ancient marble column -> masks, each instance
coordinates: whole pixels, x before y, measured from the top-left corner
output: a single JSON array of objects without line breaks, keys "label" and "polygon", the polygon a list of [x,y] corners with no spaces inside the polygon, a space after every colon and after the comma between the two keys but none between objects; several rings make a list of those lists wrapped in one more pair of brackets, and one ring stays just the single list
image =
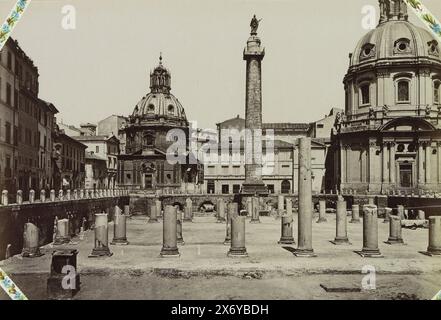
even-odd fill
[{"label": "ancient marble column", "polygon": [[217,222],[220,223],[226,222],[225,221],[225,203],[223,199],[219,199],[218,206],[217,211],[218,209],[218,218]]},{"label": "ancient marble column", "polygon": [[278,208],[277,212],[276,219],[280,219],[281,217],[284,213],[284,209],[285,197],[282,195],[278,195]]},{"label": "ancient marble column", "polygon": [[260,223],[260,209],[259,198],[257,197],[252,197],[252,215],[250,223]]},{"label": "ancient marble column", "polygon": [[166,206],[164,210],[163,223],[163,246],[161,251],[160,256],[164,258],[169,257],[180,257],[179,251],[177,245],[177,208],[173,206]]},{"label": "ancient marble column", "polygon": [[23,194],[22,190],[18,190],[16,196],[16,204],[21,205],[23,202]]},{"label": "ancient marble column", "polygon": [[441,255],[441,216],[432,216],[430,217],[429,218],[429,245],[427,250],[427,254],[431,256],[437,256]]},{"label": "ancient marble column", "polygon": [[268,190],[262,180],[262,90],[261,67],[262,61],[265,55],[265,51],[261,46],[261,41],[257,34],[257,30],[252,31],[243,54],[243,58],[246,62],[246,99],[245,122],[246,133],[245,138],[246,151],[245,152],[245,181],[242,186],[242,193],[250,195],[261,194],[267,194]]},{"label": "ancient marble column", "polygon": [[35,191],[31,189],[29,192],[29,203],[31,203],[31,204],[35,202]]},{"label": "ancient marble column", "polygon": [[148,223],[157,223],[159,222],[157,218],[157,206],[155,205],[151,205],[150,208],[150,214]]},{"label": "ancient marble column", "polygon": [[246,257],[248,256],[245,244],[245,226],[246,216],[242,216],[237,214],[231,216],[231,246],[227,256],[232,257]]},{"label": "ancient marble column", "polygon": [[7,190],[3,190],[2,192],[1,199],[1,204],[5,206],[9,204],[8,196],[8,192]]},{"label": "ancient marble column", "polygon": [[158,198],[155,202],[156,208],[157,217],[161,217],[162,215],[162,204],[160,200]]},{"label": "ancient marble column", "polygon": [[24,226],[24,234],[23,245],[22,256],[25,257],[32,258],[42,256],[42,253],[40,252],[39,245],[39,232],[38,227],[34,224],[30,223],[26,223]]},{"label": "ancient marble column", "polygon": [[182,211],[177,208],[177,243],[180,245],[184,245],[185,243],[184,239],[183,238],[183,231],[182,227],[183,221],[183,215]]},{"label": "ancient marble column", "polygon": [[389,232],[389,237],[386,243],[391,245],[398,244],[403,244],[401,220],[399,216],[394,215],[390,215],[389,217],[390,221]]},{"label": "ancient marble column", "polygon": [[390,221],[389,217],[392,215],[393,209],[391,208],[386,207],[385,210],[384,223],[389,223]]},{"label": "ancient marble column", "polygon": [[420,185],[424,184],[424,161],[423,144],[424,143],[420,142],[418,144],[418,175],[417,180],[418,178],[418,184]]},{"label": "ancient marble column", "polygon": [[293,237],[293,216],[291,211],[291,214],[286,214],[282,216],[281,223],[281,237],[278,243],[281,244],[295,244],[295,241]]},{"label": "ancient marble column", "polygon": [[318,223],[320,223],[327,222],[326,213],[326,200],[319,200],[319,218],[317,222]]},{"label": "ancient marble column", "polygon": [[113,245],[127,245],[130,243],[127,241],[126,228],[126,220],[127,216],[123,214],[122,215],[122,211],[119,206],[115,206],[114,223],[114,237],[112,242],[110,243]]},{"label": "ancient marble column", "polygon": [[126,216],[130,216],[130,205],[124,205],[124,213]]},{"label": "ancient marble column", "polygon": [[405,211],[404,206],[400,205],[397,205],[397,214],[400,218],[400,219],[404,220],[405,218]]},{"label": "ancient marble column", "polygon": [[224,243],[225,245],[230,244],[231,244],[231,219],[236,216],[238,215],[238,204],[236,203],[229,203],[228,206],[226,222],[226,235]]},{"label": "ancient marble column", "polygon": [[372,205],[364,205],[363,208],[363,250],[356,252],[363,257],[382,257],[378,245],[378,224],[377,207]]},{"label": "ancient marble column", "polygon": [[395,157],[395,144],[396,143],[392,142],[390,144],[390,158],[389,160],[390,168],[389,172],[390,176],[390,182],[391,184],[395,184],[396,182],[396,176]]},{"label": "ancient marble column", "polygon": [[358,205],[352,205],[352,218],[350,222],[351,223],[360,223],[360,206]]},{"label": "ancient marble column", "polygon": [[94,229],[95,233],[95,246],[92,251],[92,252],[89,256],[89,258],[101,257],[106,256],[112,256],[112,252],[111,254],[108,243],[108,217],[107,213],[100,213],[95,215],[95,225]]},{"label": "ancient marble column", "polygon": [[193,220],[193,204],[191,199],[189,198],[187,198],[186,201],[186,203],[184,211],[184,222],[192,222]]},{"label": "ancient marble column", "polygon": [[331,242],[336,245],[351,244],[349,241],[347,234],[347,205],[346,201],[343,201],[339,200],[338,202],[337,200],[336,221],[336,235],[335,239]]},{"label": "ancient marble column", "polygon": [[311,160],[311,138],[303,137],[299,139],[299,167],[298,184],[299,188],[298,195],[299,200],[298,219],[298,246],[294,254],[300,257],[311,257],[315,256],[312,246],[312,183]]},{"label": "ancient marble column", "polygon": [[56,233],[53,245],[61,245],[69,243],[71,239],[70,237],[69,226],[69,220],[67,219],[61,219],[56,221]]}]

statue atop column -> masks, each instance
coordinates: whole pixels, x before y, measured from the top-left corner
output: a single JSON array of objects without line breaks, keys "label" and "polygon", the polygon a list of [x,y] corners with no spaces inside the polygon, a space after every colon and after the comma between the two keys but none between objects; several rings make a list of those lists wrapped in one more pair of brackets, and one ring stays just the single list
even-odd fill
[{"label": "statue atop column", "polygon": [[251,35],[257,35],[257,32],[260,22],[262,19],[258,20],[256,17],[256,15],[254,15],[252,19],[250,24],[251,30]]}]

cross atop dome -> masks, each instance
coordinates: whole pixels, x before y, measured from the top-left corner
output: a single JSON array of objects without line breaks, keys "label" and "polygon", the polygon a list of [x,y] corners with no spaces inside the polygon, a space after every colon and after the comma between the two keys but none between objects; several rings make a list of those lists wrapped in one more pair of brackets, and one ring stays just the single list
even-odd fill
[{"label": "cross atop dome", "polygon": [[379,0],[380,12],[380,19],[379,24],[381,24],[391,20],[397,20],[408,21],[407,3],[403,0]]}]

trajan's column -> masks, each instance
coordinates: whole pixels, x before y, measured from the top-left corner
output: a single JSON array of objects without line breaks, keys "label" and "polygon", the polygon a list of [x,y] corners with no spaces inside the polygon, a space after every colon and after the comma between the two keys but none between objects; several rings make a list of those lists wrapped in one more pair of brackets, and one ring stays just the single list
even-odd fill
[{"label": "trajan's column", "polygon": [[250,25],[251,27],[251,35],[248,40],[243,55],[243,59],[247,62],[246,77],[246,114],[245,116],[247,133],[245,139],[246,148],[245,151],[245,181],[243,184],[241,192],[244,195],[252,195],[267,194],[268,191],[262,179],[262,136],[261,132],[262,126],[262,95],[261,64],[265,55],[265,51],[261,46],[261,41],[257,34],[260,20],[254,15]]}]

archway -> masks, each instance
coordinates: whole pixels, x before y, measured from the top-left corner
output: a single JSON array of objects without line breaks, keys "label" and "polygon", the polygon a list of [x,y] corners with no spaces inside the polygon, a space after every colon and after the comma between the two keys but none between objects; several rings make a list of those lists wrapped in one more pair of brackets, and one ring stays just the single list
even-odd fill
[{"label": "archway", "polygon": [[283,180],[281,183],[281,193],[284,194],[289,194],[291,190],[291,185],[290,181],[286,180]]}]

